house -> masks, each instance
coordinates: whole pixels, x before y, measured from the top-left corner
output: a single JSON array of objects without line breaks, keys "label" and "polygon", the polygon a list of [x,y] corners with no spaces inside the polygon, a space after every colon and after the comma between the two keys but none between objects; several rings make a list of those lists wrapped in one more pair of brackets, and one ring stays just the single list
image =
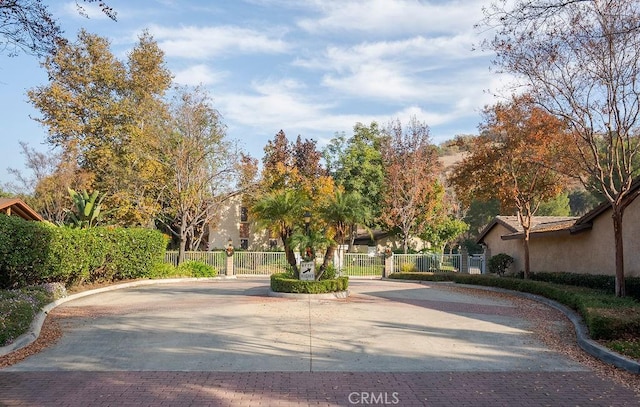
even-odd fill
[{"label": "house", "polygon": [[[609,203],[605,202],[579,218],[563,217],[533,217],[529,243],[530,267],[532,272],[572,272],[582,274],[592,274],[615,275],[615,254],[612,212]],[[515,261],[511,267],[512,271],[524,270],[523,230],[515,216],[498,216],[484,228],[477,241],[484,246],[487,258],[500,253],[505,253],[513,257]],[[623,221],[623,238],[625,277],[640,277],[640,199],[634,199],[625,210]],[[640,181],[633,184],[633,192],[640,190]]]},{"label": "house", "polygon": [[280,240],[272,237],[267,230],[258,228],[255,223],[250,221],[248,208],[243,205],[243,201],[241,196],[234,196],[223,204],[214,218],[209,224],[208,241],[208,250],[223,249],[227,247],[230,240],[233,247],[245,250],[260,251],[278,249],[283,249]]},{"label": "house", "polygon": [[28,206],[25,202],[20,199],[16,198],[0,198],[0,213],[3,213],[9,216],[17,216],[22,218],[26,220],[43,221],[44,220],[41,215]]}]

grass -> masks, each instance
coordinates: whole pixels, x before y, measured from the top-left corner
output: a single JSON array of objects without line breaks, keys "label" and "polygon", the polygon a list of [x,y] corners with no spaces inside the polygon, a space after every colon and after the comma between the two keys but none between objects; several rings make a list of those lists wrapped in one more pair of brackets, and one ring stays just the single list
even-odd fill
[{"label": "grass", "polygon": [[601,341],[601,344],[611,349],[632,359],[640,360],[640,338],[628,338],[630,339],[625,339],[606,341]]}]

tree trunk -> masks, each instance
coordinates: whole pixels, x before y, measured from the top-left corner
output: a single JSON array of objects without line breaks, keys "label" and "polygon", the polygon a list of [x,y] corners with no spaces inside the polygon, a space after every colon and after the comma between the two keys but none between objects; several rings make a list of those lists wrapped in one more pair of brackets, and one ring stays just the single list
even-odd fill
[{"label": "tree trunk", "polygon": [[530,267],[529,243],[530,241],[530,229],[525,227],[524,232],[524,243],[523,241],[524,247],[524,279],[529,279]]},{"label": "tree trunk", "polygon": [[178,265],[182,264],[184,260],[186,248],[186,238],[182,232],[182,230],[179,237],[179,246],[178,261]]},{"label": "tree trunk", "polygon": [[324,273],[330,262],[333,260],[335,251],[337,247],[336,245],[329,245],[325,253],[318,277],[317,275],[316,280],[320,279]]},{"label": "tree trunk", "polygon": [[179,242],[178,265],[182,264],[184,260],[186,248],[187,238],[187,230],[184,225],[186,225],[186,216],[183,214],[181,218],[181,223],[179,227],[179,232],[178,234]]},{"label": "tree trunk", "polygon": [[612,212],[615,246],[615,265],[616,269],[615,280],[615,295],[619,297],[625,297],[626,295],[624,269],[623,242],[622,226],[623,212],[619,205],[612,204]]}]

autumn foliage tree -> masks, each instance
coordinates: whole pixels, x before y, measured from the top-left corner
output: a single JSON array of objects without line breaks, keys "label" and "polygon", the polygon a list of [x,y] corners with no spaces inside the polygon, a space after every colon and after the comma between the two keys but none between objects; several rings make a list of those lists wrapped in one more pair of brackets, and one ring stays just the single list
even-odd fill
[{"label": "autumn foliage tree", "polygon": [[633,191],[632,184],[640,172],[636,159],[640,152],[640,106],[638,102],[640,95],[640,46],[640,9],[636,0],[603,1],[599,0],[547,0],[543,1],[519,0],[514,2],[498,1],[486,10],[483,26],[495,29],[495,37],[485,44],[496,53],[495,63],[502,69],[514,75],[543,107],[568,123],[574,136],[573,143],[577,150],[574,162],[574,176],[579,177],[586,188],[604,197],[611,205],[614,236],[616,283],[616,295],[625,296],[624,264],[622,230],[624,210],[640,193]]},{"label": "autumn foliage tree", "polygon": [[298,137],[295,142],[290,142],[282,129],[268,143],[264,150],[263,165],[258,191],[256,195],[255,202],[250,211],[259,223],[266,227],[282,241],[290,265],[295,269],[296,262],[291,239],[302,224],[302,214],[306,211],[310,211],[313,215],[315,228],[323,229],[319,214],[322,207],[333,195],[335,186],[333,181],[321,164],[321,154],[317,149],[315,141]]},{"label": "autumn foliage tree", "polygon": [[454,168],[449,180],[462,202],[469,205],[474,198],[489,200],[495,197],[500,201],[502,212],[514,211],[524,232],[524,275],[527,279],[530,271],[529,252],[529,241],[532,219],[541,203],[557,196],[562,190],[564,183],[564,177],[552,169],[552,165],[566,145],[567,135],[566,126],[562,121],[536,106],[528,96],[515,97],[507,104],[502,103],[486,108],[484,113],[485,119],[481,126],[482,134],[474,140],[468,156]]},{"label": "autumn foliage tree", "polygon": [[397,230],[401,238],[404,253],[408,253],[408,245],[410,237],[420,234],[428,222],[433,220],[443,208],[443,200],[444,188],[437,180],[439,165],[436,148],[431,142],[429,128],[425,123],[420,122],[414,117],[404,129],[399,119],[390,123],[386,130],[387,135],[382,142],[381,149],[384,167],[385,181],[382,196],[381,222],[390,230]]},{"label": "autumn foliage tree", "polygon": [[212,107],[208,94],[200,88],[190,89],[179,89],[171,110],[171,132],[164,138],[164,142],[157,155],[169,176],[160,196],[164,209],[159,218],[179,243],[179,263],[183,262],[185,250],[198,250],[209,225],[213,220],[218,208],[226,201],[237,193],[237,180],[241,171],[241,159],[233,143],[225,139],[225,127],[217,110]]},{"label": "autumn foliage tree", "polygon": [[167,173],[153,156],[167,132],[168,108],[163,98],[171,83],[171,75],[164,63],[164,55],[150,35],[144,32],[140,37],[139,42],[129,54],[126,61],[121,61],[111,53],[109,41],[104,38],[81,31],[77,42],[60,45],[55,54],[47,57],[43,65],[49,75],[49,84],[31,89],[28,93],[29,99],[42,115],[36,120],[48,129],[47,143],[60,149],[67,159],[76,161],[80,170],[91,174],[93,183],[89,189],[100,190],[108,196],[106,206],[117,209],[112,215],[117,223],[128,225],[149,225],[159,210],[157,198]]}]

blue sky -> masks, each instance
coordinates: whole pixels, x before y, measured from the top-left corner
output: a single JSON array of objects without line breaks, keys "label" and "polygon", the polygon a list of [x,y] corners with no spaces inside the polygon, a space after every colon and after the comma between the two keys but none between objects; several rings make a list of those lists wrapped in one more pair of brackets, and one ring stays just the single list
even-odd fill
[{"label": "blue sky", "polygon": [[[175,76],[175,82],[184,85],[205,85],[228,128],[227,134],[254,157],[261,158],[265,144],[282,128],[291,140],[298,135],[316,140],[321,147],[339,131],[351,135],[354,124],[376,121],[383,126],[396,117],[405,123],[413,115],[430,126],[433,142],[439,143],[458,134],[476,134],[483,106],[496,102],[490,94],[500,88],[500,78],[490,71],[491,54],[472,50],[481,40],[480,34],[473,26],[482,17],[481,8],[490,0],[245,0],[195,1],[151,0],[143,1],[107,0],[117,13],[118,22],[111,21],[94,8],[85,6],[89,19],[78,15],[74,1],[48,2],[68,38],[75,39],[80,27],[109,39],[114,54],[123,60],[143,29],[148,29],[165,53],[167,65]],[[30,118],[39,114],[27,101],[26,90],[47,82],[46,74],[35,57],[24,55],[13,58],[0,55],[0,137],[2,144],[0,155],[0,184],[13,181],[5,168],[23,168],[24,159],[20,154],[19,140],[42,151],[49,151],[44,142],[47,131]]]}]

